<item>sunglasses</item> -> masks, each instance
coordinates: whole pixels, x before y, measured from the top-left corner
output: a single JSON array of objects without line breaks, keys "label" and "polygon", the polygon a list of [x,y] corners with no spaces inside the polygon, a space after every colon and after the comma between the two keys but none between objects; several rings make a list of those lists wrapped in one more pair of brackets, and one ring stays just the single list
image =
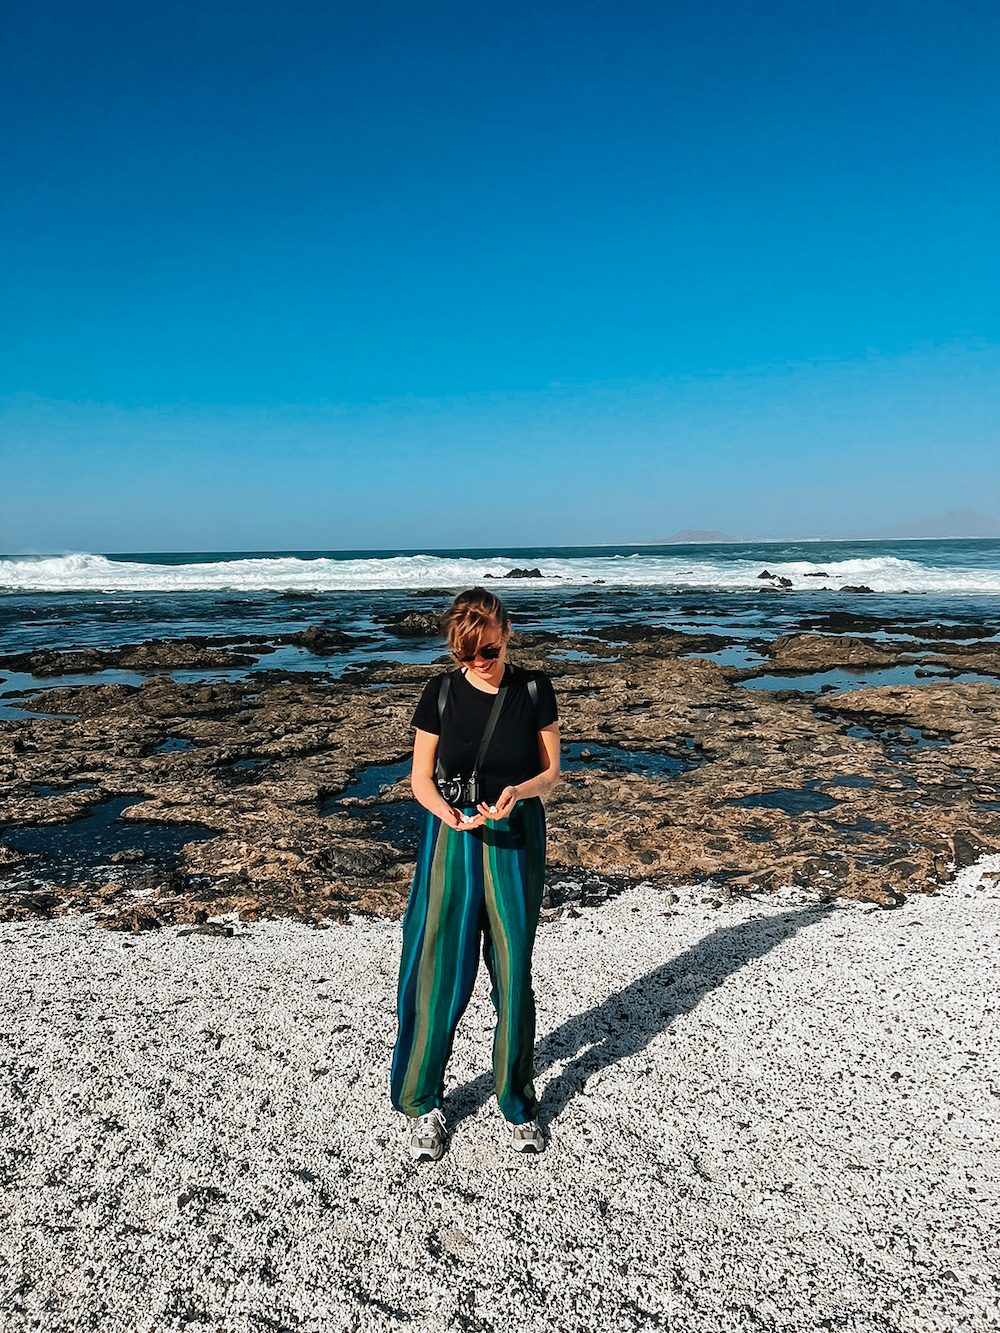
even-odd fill
[{"label": "sunglasses", "polygon": [[484,645],[478,649],[473,654],[464,656],[456,654],[458,660],[464,663],[471,663],[480,658],[487,661],[494,661],[498,659],[504,647],[503,643]]}]

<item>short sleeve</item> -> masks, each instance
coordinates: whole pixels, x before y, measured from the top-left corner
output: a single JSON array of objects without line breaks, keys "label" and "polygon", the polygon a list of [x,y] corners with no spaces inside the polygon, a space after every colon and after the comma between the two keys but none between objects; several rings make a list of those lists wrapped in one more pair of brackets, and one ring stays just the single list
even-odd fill
[{"label": "short sleeve", "polygon": [[538,696],[536,711],[537,726],[540,730],[558,720],[558,708],[554,690],[549,677],[543,673],[538,673],[534,678],[537,684]]},{"label": "short sleeve", "polygon": [[438,704],[441,676],[427,682],[411,721],[411,727],[440,736],[440,720]]}]

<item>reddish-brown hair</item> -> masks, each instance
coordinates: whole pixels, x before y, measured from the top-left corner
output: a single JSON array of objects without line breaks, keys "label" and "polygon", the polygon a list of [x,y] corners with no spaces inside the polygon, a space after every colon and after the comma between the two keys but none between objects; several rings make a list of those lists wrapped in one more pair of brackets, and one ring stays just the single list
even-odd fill
[{"label": "reddish-brown hair", "polygon": [[483,587],[475,587],[458,595],[442,619],[442,624],[450,651],[459,657],[469,656],[475,652],[486,635],[497,626],[503,634],[507,631],[509,623],[507,613],[500,599]]}]

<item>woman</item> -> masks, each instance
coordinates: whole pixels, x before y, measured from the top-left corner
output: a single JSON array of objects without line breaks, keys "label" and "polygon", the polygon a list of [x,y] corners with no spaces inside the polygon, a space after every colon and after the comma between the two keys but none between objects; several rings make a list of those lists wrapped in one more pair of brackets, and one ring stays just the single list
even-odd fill
[{"label": "woman", "polygon": [[[445,1150],[446,1124],[442,1108],[444,1076],[458,1023],[468,1003],[476,977],[480,945],[490,975],[497,1018],[493,1050],[495,1087],[500,1109],[512,1127],[512,1145],[523,1153],[543,1150],[532,1070],[535,1016],[530,967],[544,881],[545,821],[541,798],[558,782],[560,764],[557,708],[549,677],[506,664],[510,625],[502,602],[485,588],[475,588],[458,596],[444,618],[448,645],[460,668],[428,682],[414,715],[415,737],[411,783],[414,797],[427,810],[414,879],[404,919],[398,999],[399,1025],[392,1066],[392,1104],[410,1118],[409,1151],[413,1159],[439,1160]],[[469,787],[478,770],[481,791]]]}]

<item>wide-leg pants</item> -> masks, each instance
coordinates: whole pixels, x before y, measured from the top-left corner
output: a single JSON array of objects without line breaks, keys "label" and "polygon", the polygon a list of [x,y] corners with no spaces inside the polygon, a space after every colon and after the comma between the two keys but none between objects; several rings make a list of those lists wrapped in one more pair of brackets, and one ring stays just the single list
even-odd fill
[{"label": "wide-leg pants", "polygon": [[469,1002],[477,973],[481,946],[492,984],[492,999],[497,1015],[493,1047],[494,1082],[501,1113],[514,1124],[534,1118],[538,1109],[533,1083],[535,1011],[531,980],[531,956],[543,891],[545,850],[545,815],[540,799],[520,801],[506,820],[491,821],[469,832],[455,831],[428,813],[423,829],[415,874],[403,923],[403,942],[398,991],[398,1033],[393,1057],[391,1083],[393,1105],[411,1118],[442,1105],[444,1076],[459,1021]]}]

